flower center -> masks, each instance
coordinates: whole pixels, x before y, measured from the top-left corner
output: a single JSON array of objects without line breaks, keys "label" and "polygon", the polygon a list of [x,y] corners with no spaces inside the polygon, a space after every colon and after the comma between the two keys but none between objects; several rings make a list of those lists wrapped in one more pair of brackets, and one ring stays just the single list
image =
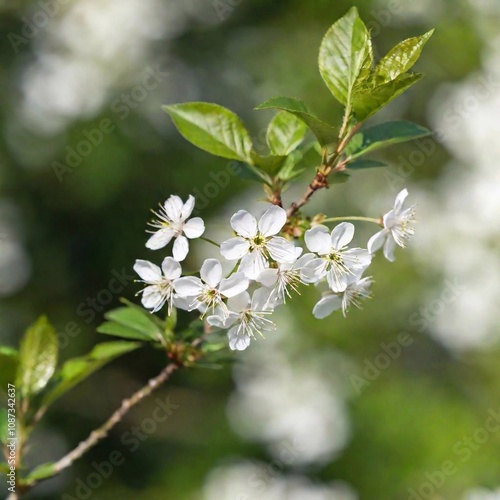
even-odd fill
[{"label": "flower center", "polygon": [[256,235],[256,236],[251,239],[250,244],[252,249],[264,248],[266,242],[266,238],[259,234]]}]

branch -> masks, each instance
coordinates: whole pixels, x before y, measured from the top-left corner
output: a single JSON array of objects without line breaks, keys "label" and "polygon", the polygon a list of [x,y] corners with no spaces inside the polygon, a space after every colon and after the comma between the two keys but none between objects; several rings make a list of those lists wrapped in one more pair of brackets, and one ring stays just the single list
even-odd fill
[{"label": "branch", "polygon": [[[54,464],[53,468],[54,472],[51,477],[55,476],[71,465],[91,448],[107,437],[109,432],[125,415],[131,408],[148,396],[160,386],[169,379],[171,374],[181,366],[176,363],[171,363],[164,368],[157,376],[150,379],[146,385],[136,392],[129,398],[123,400],[120,406],[102,426],[91,432],[87,439],[83,441],[73,450]],[[38,481],[28,483],[30,488],[34,486]],[[14,496],[12,500],[16,500]]]},{"label": "branch", "polygon": [[[301,207],[305,205],[316,191],[323,188],[328,187],[328,176],[333,172],[343,170],[348,160],[344,160],[337,164],[337,162],[341,156],[345,148],[353,136],[358,130],[363,123],[358,123],[351,128],[351,129],[344,138],[340,140],[335,151],[330,159],[326,161],[325,154],[323,154],[322,165],[318,170],[313,180],[309,185],[301,199],[296,202],[293,202],[287,212],[287,217],[289,218],[299,211]],[[347,127],[347,123],[345,120],[341,132],[342,136],[345,127]]]}]

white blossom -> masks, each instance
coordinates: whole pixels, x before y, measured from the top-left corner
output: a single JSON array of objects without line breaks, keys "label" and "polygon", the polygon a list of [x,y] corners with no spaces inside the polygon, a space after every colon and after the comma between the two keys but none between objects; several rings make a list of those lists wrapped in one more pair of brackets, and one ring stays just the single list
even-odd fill
[{"label": "white blossom", "polygon": [[142,282],[148,285],[140,293],[142,293],[141,301],[144,307],[151,310],[151,312],[155,312],[162,308],[165,303],[168,303],[168,312],[171,313],[172,305],[175,304],[174,281],[181,276],[182,271],[181,266],[176,260],[171,257],[166,257],[162,263],[161,268],[151,262],[144,260],[136,260],[134,267],[134,271],[140,276]]},{"label": "white blossom", "polygon": [[313,259],[316,255],[309,253],[301,256],[303,249],[299,247],[295,247],[295,261],[291,262],[284,262],[277,265],[277,267],[271,267],[263,270],[259,275],[256,281],[270,289],[270,301],[276,305],[281,302],[286,303],[286,298],[292,298],[291,291],[299,293],[298,287],[303,282],[301,278],[301,271],[303,267]]},{"label": "white blossom", "polygon": [[405,249],[407,241],[414,235],[415,230],[413,225],[415,222],[415,205],[403,210],[403,204],[405,199],[408,195],[407,189],[404,189],[397,195],[393,209],[383,216],[383,229],[370,238],[368,245],[369,252],[373,254],[383,246],[383,252],[385,257],[392,262],[395,260],[394,253],[396,244]]},{"label": "white blossom", "polygon": [[318,301],[313,310],[313,315],[318,319],[322,319],[328,316],[337,310],[341,309],[345,318],[348,310],[351,304],[361,310],[361,300],[366,299],[371,297],[369,289],[373,282],[371,277],[359,278],[360,274],[350,275],[346,289],[339,294],[331,291],[324,292],[321,299]]},{"label": "white blossom", "polygon": [[273,205],[263,214],[258,223],[250,213],[244,210],[238,211],[231,219],[231,225],[238,236],[223,242],[220,250],[222,255],[229,260],[240,260],[239,271],[243,272],[247,278],[255,280],[265,268],[269,267],[269,257],[278,262],[293,262],[295,258],[295,248],[293,244],[282,237],[276,236],[287,222],[287,214],[283,208]]},{"label": "white blossom", "polygon": [[229,312],[226,316],[219,313],[208,317],[207,322],[213,326],[225,329],[228,329],[229,346],[231,350],[236,350],[241,351],[246,349],[249,345],[252,338],[255,338],[257,334],[263,336],[263,332],[275,330],[276,326],[271,320],[265,317],[273,313],[273,307],[269,300],[269,291],[263,287],[254,292],[251,299],[248,292],[244,292],[229,299],[227,305]]},{"label": "white blossom", "polygon": [[154,220],[150,225],[156,229],[153,234],[146,243],[146,247],[155,250],[165,247],[174,237],[173,254],[174,259],[180,262],[184,260],[188,254],[189,248],[188,238],[192,239],[200,237],[204,233],[205,229],[203,220],[199,217],[188,219],[194,209],[195,199],[191,194],[185,204],[179,196],[171,195],[160,208],[159,212],[153,212],[156,216],[158,220]]},{"label": "white blossom", "polygon": [[213,313],[216,309],[222,311],[223,316],[227,317],[229,312],[224,302],[224,299],[233,297],[245,291],[249,285],[249,280],[240,272],[235,273],[227,278],[223,279],[222,267],[220,262],[216,259],[206,259],[203,264],[200,270],[200,278],[192,276],[177,279],[174,284],[175,290],[180,297],[188,300],[188,310],[198,309],[204,316],[210,309]]},{"label": "white blossom", "polygon": [[308,283],[316,283],[326,276],[328,284],[332,291],[336,293],[344,292],[349,282],[349,277],[366,268],[371,263],[371,256],[367,250],[359,248],[347,248],[354,235],[354,226],[350,223],[341,223],[335,227],[330,235],[328,227],[322,226],[317,226],[305,232],[305,241],[309,250],[320,256],[311,260],[302,268],[301,278]]}]

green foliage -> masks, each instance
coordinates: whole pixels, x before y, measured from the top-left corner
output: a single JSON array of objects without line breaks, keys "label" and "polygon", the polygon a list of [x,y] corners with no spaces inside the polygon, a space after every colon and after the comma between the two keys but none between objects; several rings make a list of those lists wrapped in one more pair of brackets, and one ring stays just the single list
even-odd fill
[{"label": "green foliage", "polygon": [[394,80],[381,84],[377,84],[377,79],[373,75],[364,82],[353,96],[352,103],[352,108],[358,121],[362,122],[366,120],[407,90],[421,79],[423,75],[416,73],[406,73],[399,76]]},{"label": "green foliage", "polygon": [[260,155],[253,150],[251,153],[251,162],[253,166],[267,174],[271,176],[275,176],[280,170],[287,158],[286,156],[280,156],[270,155],[264,156]]},{"label": "green foliage", "polygon": [[306,135],[307,129],[306,124],[291,113],[279,111],[270,123],[266,135],[267,143],[272,154],[286,157],[300,145]]},{"label": "green foliage", "polygon": [[335,127],[324,122],[311,112],[303,101],[297,98],[283,97],[276,97],[268,100],[255,108],[256,110],[271,109],[277,109],[288,112],[294,115],[305,123],[316,137],[322,146],[334,143],[337,139],[338,131]]},{"label": "green foliage", "polygon": [[352,7],[345,16],[335,23],[326,33],[320,47],[318,64],[321,76],[334,97],[345,106],[349,108],[354,93],[360,84],[369,74],[373,60],[373,54],[369,32],[360,18],[356,7]]},{"label": "green foliage", "polygon": [[431,30],[423,35],[406,39],[394,47],[380,60],[375,69],[375,73],[385,82],[393,80],[402,74],[410,70],[417,61],[420,56],[424,46],[435,31]]},{"label": "green foliage", "polygon": [[18,351],[12,348],[5,346],[0,346],[0,391],[7,392],[7,386],[10,382],[13,384],[16,378],[16,374],[18,366],[19,360],[19,356]]},{"label": "green foliage", "polygon": [[170,115],[177,128],[184,138],[201,149],[214,155],[230,159],[239,160],[251,163],[250,153],[252,148],[252,142],[244,125],[238,116],[229,110],[216,104],[201,102],[190,102],[186,103],[165,106],[161,108]]},{"label": "green foliage", "polygon": [[153,315],[141,307],[126,301],[125,307],[121,307],[110,311],[105,314],[106,321],[97,328],[98,333],[117,336],[123,338],[143,341],[148,342],[162,342],[165,331],[165,325]]},{"label": "green foliage", "polygon": [[46,385],[54,373],[57,364],[58,346],[56,332],[45,316],[41,316],[26,332],[21,342],[19,357],[19,363],[16,376],[16,384],[21,398],[26,399],[40,392]]},{"label": "green foliage", "polygon": [[319,53],[319,70],[325,83],[335,98],[346,107],[346,120],[353,112],[358,123],[364,121],[407,90],[420,79],[421,75],[407,72],[418,60],[424,46],[434,31],[430,31],[421,36],[408,39],[397,45],[373,68],[373,55],[369,32],[359,16],[357,9],[354,7],[328,30],[322,42]]},{"label": "green foliage", "polygon": [[97,344],[90,353],[84,356],[71,359],[65,362],[60,370],[55,377],[55,384],[43,397],[42,404],[46,406],[51,404],[69,390],[103,366],[118,357],[134,350],[142,346],[140,342],[118,341]]},{"label": "green foliage", "polygon": [[29,484],[32,481],[36,481],[48,478],[53,476],[57,473],[54,468],[55,464],[56,463],[50,462],[41,465],[37,467],[26,477],[25,482]]},{"label": "green foliage", "polygon": [[352,162],[348,163],[346,167],[349,169],[358,170],[373,168],[383,167],[387,167],[388,165],[382,162],[377,161],[373,160],[361,159],[359,159]]},{"label": "green foliage", "polygon": [[368,153],[387,146],[408,141],[427,136],[431,134],[429,130],[425,128],[408,121],[390,121],[366,129],[354,135],[344,153],[349,157],[353,159],[357,158]]},{"label": "green foliage", "polygon": [[0,408],[0,444],[5,443],[7,443],[8,433],[8,413],[7,409],[3,408]]}]

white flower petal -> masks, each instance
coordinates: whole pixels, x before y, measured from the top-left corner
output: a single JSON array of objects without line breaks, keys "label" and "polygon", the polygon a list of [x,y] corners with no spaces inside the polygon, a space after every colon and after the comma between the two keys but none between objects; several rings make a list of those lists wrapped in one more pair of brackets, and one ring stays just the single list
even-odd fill
[{"label": "white flower petal", "polygon": [[173,247],[173,256],[175,260],[179,261],[183,261],[186,257],[189,251],[189,244],[187,238],[184,236],[178,236],[175,241]]},{"label": "white flower petal", "polygon": [[246,277],[254,281],[264,269],[268,267],[268,263],[260,251],[255,251],[246,254],[241,260],[238,270],[244,273]]},{"label": "white flower petal", "polygon": [[270,290],[266,288],[259,288],[253,293],[251,303],[251,307],[252,311],[262,312],[263,311],[270,311],[274,309],[275,304],[271,300]]},{"label": "white flower petal", "polygon": [[216,307],[214,312],[215,313],[207,317],[207,321],[210,325],[215,326],[218,328],[226,329],[231,327],[238,319],[239,315],[235,313],[230,311],[227,317],[220,307]]},{"label": "white flower petal", "polygon": [[235,326],[228,331],[229,346],[231,350],[243,351],[249,346],[251,341],[250,337],[244,334],[237,335],[239,331],[238,326]]},{"label": "white flower petal", "polygon": [[316,226],[305,233],[305,241],[308,249],[312,252],[317,253],[321,255],[328,254],[331,250],[331,237],[328,228],[324,226]]},{"label": "white flower petal", "polygon": [[248,253],[249,249],[249,242],[243,238],[239,237],[235,237],[228,240],[222,243],[220,248],[220,252],[223,257],[228,260],[237,260],[241,259],[244,255]]},{"label": "white flower petal", "polygon": [[348,245],[352,240],[354,236],[355,228],[353,224],[347,222],[343,222],[335,227],[332,232],[331,237],[331,242],[334,249],[340,249]]},{"label": "white flower petal", "polygon": [[161,270],[158,266],[148,261],[139,259],[137,259],[133,267],[134,270],[140,277],[143,280],[147,283],[153,283],[161,281],[162,277]]},{"label": "white flower petal", "polygon": [[171,240],[175,233],[174,229],[168,228],[162,228],[157,231],[150,237],[146,243],[146,247],[150,249],[155,250],[160,249],[166,246]]},{"label": "white flower petal", "polygon": [[408,195],[409,194],[407,189],[405,188],[397,195],[394,206],[394,213],[399,214],[402,208],[404,201]]},{"label": "white flower petal", "polygon": [[195,217],[186,222],[183,227],[183,231],[186,236],[190,239],[198,238],[204,233],[205,229],[204,221],[199,217]]},{"label": "white flower petal", "polygon": [[221,294],[228,298],[233,297],[247,290],[249,285],[249,281],[242,272],[238,272],[227,278],[222,280],[219,287],[219,290]]},{"label": "white flower petal", "polygon": [[274,268],[267,268],[269,269],[264,269],[259,275],[256,280],[258,282],[262,284],[263,286],[268,287],[273,287],[277,281],[278,277],[278,269]]},{"label": "white flower petal", "polygon": [[[196,304],[195,297],[190,296],[182,297],[178,295],[174,295],[173,300],[173,304],[176,308],[187,311],[191,311],[196,308]],[[174,283],[174,287],[175,289],[175,285]]]},{"label": "white flower petal", "polygon": [[368,240],[367,248],[370,253],[373,254],[380,249],[383,245],[389,233],[389,231],[385,228],[380,231],[371,237],[369,241]]},{"label": "white flower petal", "polygon": [[316,257],[313,253],[307,253],[303,255],[296,261],[296,262],[293,267],[297,270],[300,270],[312,260]]},{"label": "white flower petal", "polygon": [[396,242],[392,236],[389,236],[384,246],[383,252],[386,259],[390,261],[390,262],[394,262],[395,260],[395,256],[394,254],[396,246]]},{"label": "white flower petal", "polygon": [[195,277],[183,277],[176,280],[173,285],[176,292],[181,298],[191,297],[195,297],[199,295],[203,291],[204,287],[202,282],[199,278]]},{"label": "white flower petal", "polygon": [[212,288],[216,288],[222,280],[222,267],[220,262],[216,259],[206,259],[203,264],[200,270],[200,276],[202,280],[206,283]]},{"label": "white flower petal", "polygon": [[338,270],[334,268],[330,268],[326,274],[328,284],[330,288],[333,292],[338,293],[342,292],[346,290],[348,284],[349,274]]},{"label": "white flower petal", "polygon": [[323,259],[317,258],[311,260],[302,268],[301,273],[301,279],[306,283],[316,283],[320,280],[325,276],[326,272],[327,263]]},{"label": "white flower petal", "polygon": [[267,209],[260,219],[258,225],[259,230],[262,235],[267,237],[272,236],[278,234],[286,223],[287,219],[286,211],[282,208],[276,205],[273,205]]},{"label": "white flower petal", "polygon": [[313,310],[313,315],[318,319],[322,319],[328,316],[333,312],[342,308],[342,300],[340,296],[332,294],[330,295],[326,295],[318,301]]},{"label": "white flower petal", "polygon": [[251,301],[249,293],[246,291],[238,294],[228,299],[227,303],[227,307],[232,311],[240,312],[244,311],[250,307],[250,303]]},{"label": "white flower petal", "polygon": [[383,216],[383,220],[384,228],[390,229],[391,228],[398,223],[399,217],[393,209]]},{"label": "white flower petal", "polygon": [[183,205],[181,211],[181,220],[185,221],[191,214],[194,208],[195,202],[195,198],[191,195],[189,195],[188,199]]},{"label": "white flower petal", "polygon": [[244,210],[240,210],[235,214],[232,217],[230,222],[231,226],[238,235],[247,238],[251,238],[257,235],[257,222],[255,218],[248,212]]},{"label": "white flower petal", "polygon": [[295,247],[293,243],[289,241],[282,237],[274,236],[266,243],[266,247],[270,254],[273,259],[280,263],[285,262],[293,262],[296,260],[296,256]]},{"label": "white flower petal", "polygon": [[142,294],[141,301],[142,305],[147,309],[156,310],[161,305],[165,298],[160,291],[159,287],[155,286],[149,286],[144,289]]},{"label": "white flower petal", "polygon": [[176,279],[180,277],[182,273],[182,269],[180,264],[174,258],[170,257],[166,257],[162,263],[162,270],[164,275],[168,280],[172,280]]},{"label": "white flower petal", "polygon": [[164,202],[164,208],[167,215],[172,221],[179,222],[181,221],[181,216],[183,205],[182,199],[178,196],[172,195]]}]

